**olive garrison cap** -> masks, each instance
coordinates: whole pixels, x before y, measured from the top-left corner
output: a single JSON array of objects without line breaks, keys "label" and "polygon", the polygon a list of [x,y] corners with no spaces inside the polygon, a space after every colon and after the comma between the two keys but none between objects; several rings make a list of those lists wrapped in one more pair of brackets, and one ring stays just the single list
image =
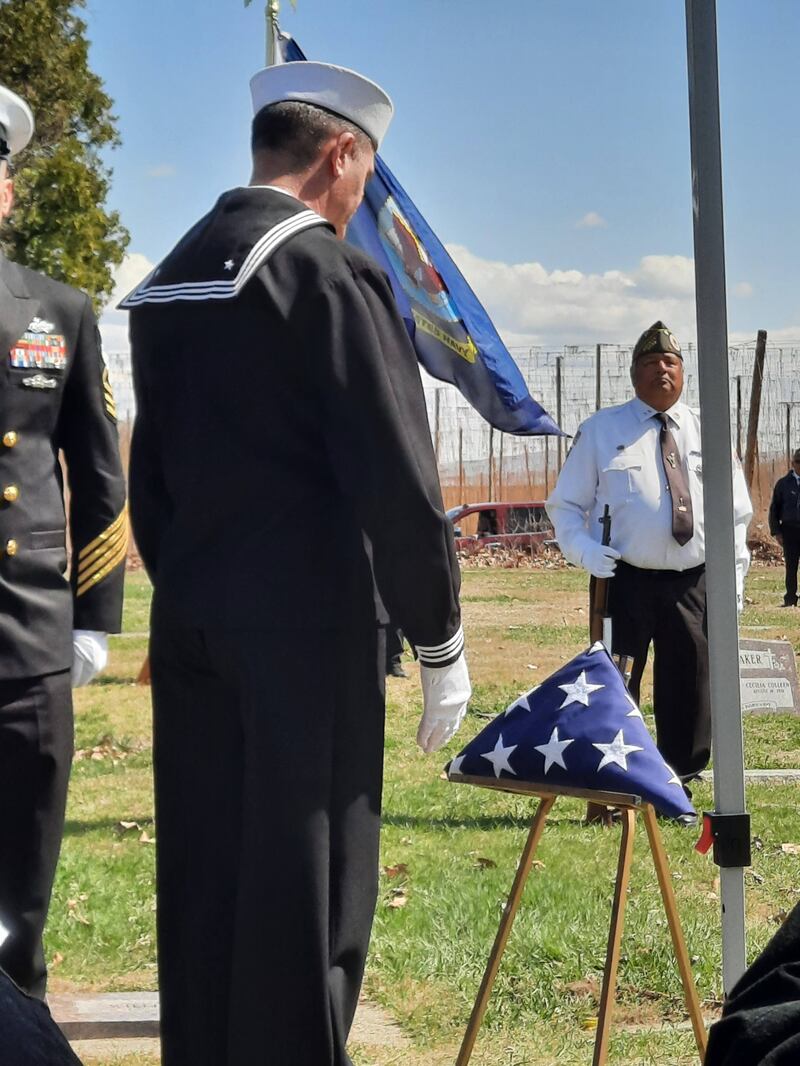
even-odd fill
[{"label": "olive garrison cap", "polygon": [[632,362],[636,361],[642,355],[658,352],[673,354],[683,359],[680,346],[676,338],[662,321],[658,320],[640,335],[633,350]]}]

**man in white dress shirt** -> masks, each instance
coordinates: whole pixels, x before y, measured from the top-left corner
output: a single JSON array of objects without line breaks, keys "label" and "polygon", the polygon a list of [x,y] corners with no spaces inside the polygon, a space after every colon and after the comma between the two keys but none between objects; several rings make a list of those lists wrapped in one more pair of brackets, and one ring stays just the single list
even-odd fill
[{"label": "man in white dress shirt", "polygon": [[[679,401],[683,386],[683,362],[680,345],[661,320],[643,333],[634,348],[631,375],[636,397],[627,403],[599,411],[582,424],[547,506],[563,555],[598,578],[611,578],[609,598],[614,653],[634,656],[630,690],[636,701],[651,642],[654,648],[654,706],[658,745],[665,759],[686,783],[708,764],[711,743],[705,581],[705,552],[700,422],[698,413]],[[753,511],[739,464],[734,471],[734,504],[737,602],[742,603],[744,577],[750,561],[745,536]],[[602,546],[600,518],[607,503],[611,513],[611,544]]]}]

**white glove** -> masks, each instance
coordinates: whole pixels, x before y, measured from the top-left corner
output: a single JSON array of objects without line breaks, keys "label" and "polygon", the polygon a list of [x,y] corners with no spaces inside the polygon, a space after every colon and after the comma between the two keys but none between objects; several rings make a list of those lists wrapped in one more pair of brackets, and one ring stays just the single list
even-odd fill
[{"label": "white glove", "polygon": [[90,683],[96,675],[104,669],[107,663],[108,655],[108,647],[107,634],[103,632],[82,630],[73,630],[73,654],[72,687],[81,687]]},{"label": "white glove", "polygon": [[616,562],[620,557],[620,552],[613,548],[595,541],[590,541],[585,548],[581,556],[581,566],[596,578],[609,578],[613,576],[616,566]]},{"label": "white glove", "polygon": [[438,668],[420,665],[420,674],[423,696],[423,714],[417,733],[417,742],[425,753],[431,753],[442,747],[457,731],[466,713],[467,704],[472,693],[465,656],[463,650],[458,659],[449,666]]}]

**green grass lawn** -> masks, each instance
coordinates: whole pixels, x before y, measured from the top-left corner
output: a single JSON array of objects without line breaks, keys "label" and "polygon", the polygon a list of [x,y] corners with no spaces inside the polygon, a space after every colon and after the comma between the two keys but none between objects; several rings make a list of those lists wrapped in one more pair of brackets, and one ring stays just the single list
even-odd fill
[{"label": "green grass lawn", "polygon": [[[533,801],[440,780],[443,763],[488,720],[586,643],[585,578],[577,570],[472,570],[464,574],[465,621],[475,697],[462,731],[447,751],[426,758],[413,743],[420,708],[417,679],[389,682],[381,891],[366,982],[368,994],[398,1020],[412,1039],[414,1050],[355,1048],[358,1066],[442,1066],[453,1063],[534,809]],[[114,637],[110,665],[103,680],[76,694],[77,741],[66,834],[47,935],[53,987],[104,990],[155,988],[154,893],[149,691],[132,684],[145,654],[144,637]],[[475,1066],[546,1066],[590,1062],[593,1033],[620,831],[581,826],[581,804],[559,800],[543,839],[474,1056]],[[696,1063],[691,1034],[676,1025],[685,1018],[666,925],[643,829],[637,832],[610,1062],[624,1065]],[[747,897],[751,956],[762,947],[800,895],[800,858],[780,845],[800,842],[799,787],[778,783],[749,788],[756,846]],[[697,834],[665,825],[663,831],[698,987],[710,1013],[720,1000],[719,890],[715,865],[692,850]],[[754,569],[742,622],[745,636],[784,636],[800,647],[800,613],[781,610],[781,571]],[[750,767],[800,767],[800,717],[752,716],[745,721],[746,755]],[[146,631],[149,589],[142,573],[129,575],[125,629],[136,634]],[[700,785],[695,794],[699,809],[712,805],[710,786]],[[127,1066],[152,1066],[154,1060],[139,1056],[125,1060]]]}]

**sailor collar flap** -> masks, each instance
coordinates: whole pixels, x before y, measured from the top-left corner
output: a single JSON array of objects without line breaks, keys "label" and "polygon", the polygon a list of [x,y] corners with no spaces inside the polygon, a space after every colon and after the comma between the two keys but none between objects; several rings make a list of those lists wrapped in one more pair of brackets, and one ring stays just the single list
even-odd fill
[{"label": "sailor collar flap", "polygon": [[[245,195],[254,190],[237,190],[221,197],[214,209],[191,230],[171,253],[117,306],[128,311],[144,304],[233,299],[238,296],[255,274],[283,244],[299,233],[316,226],[332,228],[326,219],[290,198],[272,193],[266,206],[262,196]],[[278,196],[281,203],[275,204],[273,196]]]}]

